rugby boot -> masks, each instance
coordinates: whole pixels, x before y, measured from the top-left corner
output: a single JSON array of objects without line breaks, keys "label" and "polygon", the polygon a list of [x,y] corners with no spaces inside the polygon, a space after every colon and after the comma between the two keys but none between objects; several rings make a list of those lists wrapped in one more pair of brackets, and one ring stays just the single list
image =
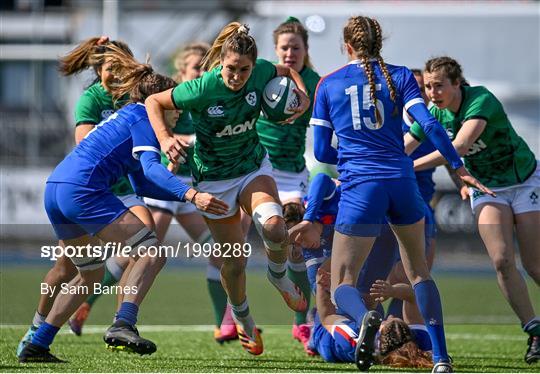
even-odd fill
[{"label": "rugby boot", "polygon": [[65,363],[66,361],[60,359],[51,354],[49,349],[47,349],[29,342],[21,351],[18,357],[19,363]]},{"label": "rugby boot", "polygon": [[35,333],[38,329],[39,328],[32,324],[27,331],[19,343],[16,354],[18,358],[19,356],[20,358],[21,353],[27,344],[31,343],[33,337]]},{"label": "rugby boot", "polygon": [[375,311],[369,311],[363,317],[355,350],[355,363],[360,371],[368,371],[375,361],[374,355],[375,349],[375,339],[381,323],[382,319],[381,315]]},{"label": "rugby boot", "polygon": [[530,335],[528,341],[528,348],[524,358],[527,364],[532,364],[538,362],[540,359],[540,336],[538,336]]},{"label": "rugby boot", "polygon": [[453,368],[451,363],[447,362],[437,362],[439,363],[435,364],[432,370],[432,373],[453,373]]},{"label": "rugby boot", "polygon": [[79,307],[75,313],[68,322],[68,324],[71,330],[75,335],[80,336],[82,335],[82,329],[85,322],[88,317],[91,308],[90,304],[85,302]]},{"label": "rugby boot", "polygon": [[129,324],[122,320],[117,320],[112,326],[108,328],[103,338],[109,348],[116,351],[124,351],[132,353],[137,353],[141,355],[150,354],[154,353],[157,349],[156,345],[152,341],[140,337],[138,331],[135,326]]}]

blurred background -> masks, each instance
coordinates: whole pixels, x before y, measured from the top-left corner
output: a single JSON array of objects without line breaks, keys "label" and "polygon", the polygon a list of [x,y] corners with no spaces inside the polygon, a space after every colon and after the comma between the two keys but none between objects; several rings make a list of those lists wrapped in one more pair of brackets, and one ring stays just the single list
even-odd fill
[{"label": "blurred background", "polygon": [[[425,61],[433,56],[450,55],[460,62],[471,85],[485,85],[501,100],[516,130],[540,159],[540,4],[536,1],[335,1],[298,0],[292,1],[201,0],[1,0],[0,5],[0,186],[1,260],[4,267],[16,263],[50,266],[48,261],[38,258],[37,245],[54,244],[55,240],[42,204],[45,181],[52,169],[73,147],[74,106],[81,93],[94,80],[90,73],[70,78],[62,78],[57,71],[57,59],[83,40],[96,35],[104,35],[127,42],[139,60],[144,60],[148,53],[156,70],[169,75],[173,72],[172,57],[183,44],[194,40],[211,42],[223,26],[234,19],[249,24],[258,45],[260,57],[275,61],[272,30],[289,16],[298,17],[310,31],[310,55],[318,74],[325,75],[347,62],[341,50],[343,26],[350,15],[363,14],[376,17],[380,21],[385,37],[383,56],[387,62],[421,69]],[[435,270],[459,272],[483,271],[492,275],[491,265],[476,231],[468,203],[461,201],[444,170],[436,172],[437,192],[434,202],[439,229]],[[170,228],[167,240],[173,242],[186,239],[182,229],[175,225]],[[206,261],[177,259],[172,264],[204,265]],[[306,155],[310,168],[314,165],[310,135]],[[262,256],[253,256],[252,267],[262,263]]]}]

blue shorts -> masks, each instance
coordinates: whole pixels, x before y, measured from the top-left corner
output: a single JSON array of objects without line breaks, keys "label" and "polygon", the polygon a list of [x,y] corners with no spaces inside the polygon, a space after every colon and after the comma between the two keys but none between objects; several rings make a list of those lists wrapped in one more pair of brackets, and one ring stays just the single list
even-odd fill
[{"label": "blue shorts", "polygon": [[[376,239],[372,249],[365,262],[360,272],[356,287],[361,293],[368,293],[375,280],[387,278],[393,266],[399,259],[399,246],[394,234],[389,225],[386,224],[382,226],[381,235]],[[331,249],[334,225],[325,225],[321,239],[321,247],[317,249],[303,249],[303,254],[306,265],[308,269],[308,278],[312,289],[315,293],[316,285],[316,273],[321,264],[327,259],[331,257],[332,247]]]},{"label": "blue shorts", "polygon": [[326,362],[354,362],[354,357],[359,328],[354,321],[347,319],[343,320],[339,325],[335,326],[333,336],[321,323],[317,313],[314,323],[309,343],[309,347],[317,351]]},{"label": "blue shorts", "polygon": [[77,238],[87,234],[94,235],[114,221],[129,209],[111,192],[107,190],[98,190],[82,186],[66,183],[58,183],[48,182],[46,185],[44,198],[45,208],[50,221],[59,240]]},{"label": "blue shorts", "polygon": [[424,217],[425,213],[424,202],[419,192],[416,180],[411,178],[402,179],[383,179],[361,182],[346,182],[341,184],[342,191],[336,223],[336,231],[346,235],[368,237],[376,237],[380,234],[382,225],[386,217],[389,223],[397,225],[407,225],[415,223]]}]

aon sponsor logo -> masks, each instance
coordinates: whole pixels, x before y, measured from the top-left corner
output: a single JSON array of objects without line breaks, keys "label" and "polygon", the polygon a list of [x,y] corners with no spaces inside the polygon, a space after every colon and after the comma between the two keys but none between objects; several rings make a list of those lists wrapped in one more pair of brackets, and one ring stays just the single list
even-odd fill
[{"label": "aon sponsor logo", "polygon": [[467,152],[466,156],[470,156],[480,152],[488,147],[487,146],[480,138],[478,141],[474,142],[470,148],[468,154]]},{"label": "aon sponsor logo", "polygon": [[251,121],[247,121],[243,123],[236,125],[228,125],[221,131],[217,133],[216,132],[216,137],[220,138],[224,136],[228,136],[237,135],[253,129],[256,120],[254,117]]}]

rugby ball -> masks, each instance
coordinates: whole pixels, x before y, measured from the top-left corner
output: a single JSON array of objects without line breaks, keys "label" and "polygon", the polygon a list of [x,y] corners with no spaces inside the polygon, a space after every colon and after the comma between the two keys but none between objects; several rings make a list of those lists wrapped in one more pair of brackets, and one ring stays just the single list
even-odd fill
[{"label": "rugby ball", "polygon": [[291,109],[298,107],[299,103],[298,95],[294,91],[296,85],[289,77],[276,77],[267,83],[263,92],[262,108],[263,116],[273,122],[278,122],[283,121],[290,117],[295,112]]}]

